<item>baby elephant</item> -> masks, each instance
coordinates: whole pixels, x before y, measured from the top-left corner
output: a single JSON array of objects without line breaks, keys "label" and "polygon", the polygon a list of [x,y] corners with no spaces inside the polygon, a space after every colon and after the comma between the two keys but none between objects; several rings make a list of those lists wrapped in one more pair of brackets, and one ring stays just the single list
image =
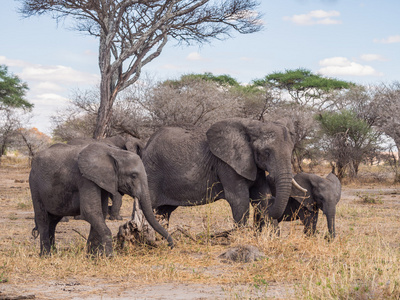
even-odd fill
[{"label": "baby elephant", "polygon": [[[293,188],[286,208],[283,215],[277,220],[278,222],[285,221],[291,221],[299,218],[304,223],[304,232],[307,234],[315,234],[319,209],[321,209],[326,216],[330,238],[335,238],[335,222],[336,206],[341,196],[341,184],[338,178],[332,173],[331,173],[325,178],[312,174],[304,173],[300,173],[294,176],[296,182],[307,190],[306,196],[303,192]],[[271,178],[267,176],[268,182],[271,189],[272,196],[275,196],[275,188]]]},{"label": "baby elephant", "polygon": [[63,216],[75,216],[81,214],[91,225],[87,244],[89,253],[98,253],[112,256],[112,234],[105,221],[108,205],[108,197],[119,193],[127,194],[138,198],[144,214],[150,225],[168,241],[170,246],[173,247],[173,240],[166,230],[156,221],[152,210],[147,181],[147,176],[142,161],[137,154],[104,144],[100,143],[87,145],[76,145],[56,144],[36,155],[33,160],[29,180],[35,216],[35,227],[32,233],[37,235],[37,230],[40,235],[40,255],[48,255],[55,242],[55,228]]}]

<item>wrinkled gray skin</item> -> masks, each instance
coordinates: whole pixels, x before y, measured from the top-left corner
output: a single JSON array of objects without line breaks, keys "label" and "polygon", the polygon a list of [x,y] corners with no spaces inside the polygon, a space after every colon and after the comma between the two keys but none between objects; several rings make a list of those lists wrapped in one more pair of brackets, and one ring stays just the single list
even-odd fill
[{"label": "wrinkled gray skin", "polygon": [[[141,140],[130,136],[124,137],[120,135],[114,136],[99,140],[79,138],[73,139],[68,142],[68,144],[73,145],[88,145],[91,143],[101,142],[110,145],[115,146],[123,150],[130,151],[137,154],[141,157],[141,154],[143,150],[144,146]],[[111,209],[109,207],[110,220],[122,220],[120,213],[120,209],[122,205],[122,196],[119,192],[115,195],[111,195],[112,203]],[[77,216],[76,219],[81,219],[81,216]]]},{"label": "wrinkled gray skin", "polygon": [[[284,221],[289,221],[297,219],[301,220],[305,226],[304,231],[305,234],[315,234],[318,218],[319,209],[321,209],[326,216],[329,234],[331,238],[335,238],[335,222],[336,206],[340,199],[341,195],[341,184],[338,178],[332,173],[328,174],[326,178],[323,178],[317,175],[305,173],[300,173],[294,176],[294,178],[298,184],[307,189],[307,193],[306,195],[293,187],[292,192],[285,210],[282,216],[276,220],[279,222]],[[268,175],[267,180],[271,188],[271,193],[273,197],[276,194],[273,180]]]},{"label": "wrinkled gray skin", "polygon": [[203,205],[219,199],[226,199],[230,205],[234,220],[240,225],[247,223],[249,212],[249,204],[266,206],[266,196],[267,188],[265,171],[269,171],[277,183],[277,200],[274,205],[269,208],[269,214],[277,219],[282,216],[287,203],[292,185],[291,157],[293,146],[291,134],[286,127],[280,124],[271,122],[263,122],[245,119],[228,119],[214,124],[206,131],[189,131],[184,129],[171,127],[162,128],[149,139],[142,157],[148,176],[152,205],[157,214],[164,215],[168,220],[171,213],[179,206]]},{"label": "wrinkled gray skin", "polygon": [[55,232],[56,226],[63,216],[74,216],[82,214],[84,218],[91,226],[87,243],[89,252],[94,253],[98,252],[107,256],[112,256],[112,239],[111,232],[105,221],[108,205],[108,198],[110,194],[122,193],[138,198],[145,217],[155,230],[168,240],[169,244],[173,245],[172,239],[165,229],[157,222],[152,211],[148,189],[146,173],[140,157],[136,154],[100,143],[84,146],[76,145],[56,144],[45,150],[38,153],[33,160],[29,180],[35,216],[35,222],[36,226],[33,231],[38,230],[40,237],[40,255],[49,254],[55,242]]}]

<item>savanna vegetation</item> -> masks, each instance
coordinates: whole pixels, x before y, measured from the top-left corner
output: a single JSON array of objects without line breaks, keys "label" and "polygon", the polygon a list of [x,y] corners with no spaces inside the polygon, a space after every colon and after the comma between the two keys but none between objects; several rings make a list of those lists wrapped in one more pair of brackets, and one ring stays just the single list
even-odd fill
[{"label": "savanna vegetation", "polygon": [[[170,229],[179,245],[171,251],[162,241],[156,249],[145,245],[129,245],[118,251],[112,259],[88,259],[85,250],[85,240],[89,226],[83,221],[74,220],[60,224],[57,233],[58,252],[46,259],[40,258],[38,241],[31,237],[33,211],[27,181],[29,162],[23,154],[32,155],[41,147],[55,141],[66,141],[75,137],[90,137],[94,129],[98,103],[96,90],[77,93],[68,110],[54,116],[53,141],[34,129],[16,128],[14,133],[22,143],[10,142],[7,149],[18,156],[2,157],[1,175],[2,236],[1,240],[0,279],[4,288],[9,284],[26,287],[26,294],[44,298],[65,297],[56,286],[47,285],[49,281],[62,285],[79,285],[82,290],[77,292],[82,298],[94,292],[90,288],[94,281],[102,287],[95,292],[105,296],[146,285],[150,286],[189,284],[212,285],[227,298],[249,299],[272,297],[307,299],[335,299],[376,298],[397,299],[400,295],[400,279],[396,268],[399,258],[399,188],[397,184],[397,157],[393,148],[384,153],[385,147],[390,147],[390,136],[384,132],[388,122],[396,120],[383,117],[387,110],[378,111],[376,103],[386,96],[398,101],[398,85],[379,85],[372,89],[348,83],[337,88],[321,88],[322,99],[296,99],[289,95],[287,86],[281,89],[276,82],[268,82],[267,78],[254,81],[252,85],[243,86],[230,76],[206,73],[186,75],[178,79],[161,82],[146,80],[132,86],[116,101],[110,125],[110,134],[128,134],[145,139],[160,126],[171,125],[189,128],[208,125],[218,119],[235,116],[264,120],[292,118],[296,142],[293,159],[293,169],[325,175],[334,169],[343,181],[342,198],[337,207],[337,237],[332,243],[325,240],[326,221],[322,215],[318,224],[318,234],[314,237],[305,237],[300,222],[283,223],[280,238],[268,230],[257,236],[250,228],[235,231],[228,237],[213,237],[214,233],[229,230],[234,226],[229,206],[223,201],[202,207],[180,208],[172,216]],[[255,245],[266,255],[263,259],[250,263],[228,263],[218,256],[228,248],[241,245]],[[291,76],[301,94],[311,87],[303,87],[308,76],[321,77],[303,69],[286,71],[273,76]],[[132,201],[125,197],[122,214],[126,220],[130,218]],[[121,223],[108,221],[115,236]],[[43,292],[34,289],[39,283]]]},{"label": "savanna vegetation", "polygon": [[[26,16],[49,13],[58,20],[66,17],[75,21],[76,29],[98,37],[100,49],[99,62],[101,77],[100,86],[88,91],[76,91],[68,109],[53,116],[53,137],[48,137],[27,125],[32,104],[24,99],[28,86],[8,71],[6,66],[0,66],[0,201],[2,213],[0,220],[0,299],[43,298],[133,297],[139,286],[149,286],[152,290],[164,284],[179,288],[179,284],[215,286],[216,298],[261,299],[269,297],[307,299],[400,299],[400,276],[397,266],[399,262],[400,173],[397,153],[400,148],[400,86],[398,82],[366,86],[324,77],[303,68],[272,73],[244,85],[228,75],[192,74],[160,82],[141,76],[142,67],[160,55],[168,39],[174,39],[179,43],[201,43],[228,37],[230,32],[251,33],[261,29],[258,13],[249,13],[257,8],[257,1],[225,1],[223,8],[209,4],[207,0],[185,1],[166,1],[163,6],[157,1],[49,1],[23,0],[21,12]],[[116,251],[114,258],[89,258],[84,249],[89,227],[84,221],[74,220],[59,225],[56,235],[58,251],[46,258],[39,258],[39,242],[31,237],[34,220],[28,184],[29,160],[37,151],[55,142],[66,142],[75,137],[91,137],[100,138],[117,134],[131,135],[145,140],[161,126],[200,127],[228,117],[243,117],[262,121],[279,120],[287,125],[294,134],[295,145],[292,162],[294,172],[306,171],[322,175],[334,171],[343,183],[342,198],[337,207],[337,238],[333,241],[325,240],[326,221],[321,215],[316,236],[305,237],[300,222],[283,223],[280,237],[267,228],[261,235],[248,227],[232,231],[229,237],[214,235],[234,227],[229,206],[223,201],[200,207],[180,208],[172,214],[170,229],[178,245],[172,251],[161,240],[156,248],[141,244],[129,245]],[[234,263],[226,261],[218,256],[230,246],[255,245],[266,255],[261,259],[250,263]],[[129,220],[132,205],[131,200],[124,197],[122,216]],[[113,233],[117,233],[120,223],[107,221]]]},{"label": "savanna vegetation", "polygon": [[[276,236],[268,229],[259,236],[250,228],[233,231],[229,238],[211,236],[234,227],[229,205],[222,200],[210,205],[186,208],[180,208],[172,214],[170,228],[178,245],[172,250],[160,239],[158,248],[142,245],[128,245],[121,250],[117,250],[113,258],[87,258],[85,247],[89,227],[85,221],[71,220],[67,223],[60,223],[57,230],[57,251],[49,258],[39,258],[39,241],[32,238],[33,212],[27,181],[29,169],[26,158],[3,158],[0,170],[1,217],[0,222],[0,285],[5,295],[34,296],[40,299],[115,297],[136,297],[143,286],[155,292],[167,286],[184,296],[183,286],[189,286],[191,290],[212,289],[214,294],[207,295],[214,299],[314,299],[398,299],[400,295],[400,276],[398,271],[400,239],[399,233],[400,201],[400,187],[380,174],[391,174],[390,167],[361,165],[358,180],[343,186],[342,197],[337,207],[336,227],[338,236],[331,243],[324,238],[327,231],[325,218],[321,214],[315,237],[305,237],[301,222],[281,222],[281,237]],[[250,263],[230,262],[218,257],[228,248],[242,245],[253,245],[265,253],[265,258]],[[131,214],[132,200],[124,196],[121,215],[127,220]],[[330,165],[313,167],[313,172],[322,175],[330,171]],[[115,236],[121,222],[106,221]]]}]

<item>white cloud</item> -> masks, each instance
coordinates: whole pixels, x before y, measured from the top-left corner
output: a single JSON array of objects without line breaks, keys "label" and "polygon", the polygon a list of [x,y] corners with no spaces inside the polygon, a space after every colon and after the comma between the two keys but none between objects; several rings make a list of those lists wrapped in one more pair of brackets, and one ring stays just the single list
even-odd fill
[{"label": "white cloud", "polygon": [[377,43],[382,43],[386,44],[395,43],[400,43],[400,35],[393,35],[395,36],[390,36],[386,38],[380,39],[374,39],[374,42]]},{"label": "white cloud", "polygon": [[21,60],[17,60],[9,59],[4,56],[0,56],[0,64],[7,65],[5,66],[12,67],[24,67],[32,65],[28,63]]},{"label": "white cloud", "polygon": [[55,105],[53,106],[58,107],[61,105],[65,104],[69,102],[69,99],[62,96],[58,94],[52,93],[46,93],[42,94],[36,95],[31,99],[34,104],[47,105]]},{"label": "white cloud", "polygon": [[33,66],[25,67],[19,74],[20,77],[25,80],[35,81],[39,81],[54,82],[66,84],[94,84],[98,82],[99,76],[75,70],[73,68],[59,65],[57,66],[53,66],[31,65]]},{"label": "white cloud", "polygon": [[316,25],[318,24],[327,25],[342,24],[341,20],[335,18],[340,16],[340,12],[336,11],[335,11],[314,10],[306,14],[294,15],[290,17],[288,16],[282,17],[286,21],[290,21],[298,25]]},{"label": "white cloud", "polygon": [[198,61],[203,59],[199,53],[197,52],[191,52],[186,58],[187,60],[192,61]]},{"label": "white cloud", "polygon": [[343,75],[352,76],[380,76],[384,75],[380,72],[378,72],[373,68],[371,66],[359,64],[344,57],[331,57],[333,58],[328,58],[320,61],[319,64],[322,68],[318,72],[323,75],[330,76],[339,76]]},{"label": "white cloud", "polygon": [[386,61],[387,59],[381,55],[377,54],[364,54],[360,56],[361,59],[365,61]]},{"label": "white cloud", "polygon": [[61,92],[65,90],[63,87],[58,84],[51,82],[45,81],[47,82],[39,82],[38,84],[33,87],[31,87],[31,91],[33,89],[39,93],[46,91]]},{"label": "white cloud", "polygon": [[53,84],[57,83],[62,84],[77,84],[92,85],[97,83],[100,79],[99,75],[93,74],[88,73],[75,70],[73,68],[60,65],[54,66],[46,66],[38,64],[33,64],[25,61],[9,59],[4,56],[0,56],[0,63],[14,68],[20,69],[22,70],[16,74],[24,81],[33,82],[45,82],[48,84]]}]

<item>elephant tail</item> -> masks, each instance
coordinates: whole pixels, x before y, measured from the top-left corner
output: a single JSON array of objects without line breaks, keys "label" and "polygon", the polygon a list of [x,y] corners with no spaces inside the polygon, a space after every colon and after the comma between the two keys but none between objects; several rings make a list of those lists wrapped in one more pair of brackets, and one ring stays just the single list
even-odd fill
[{"label": "elephant tail", "polygon": [[35,218],[35,227],[33,228],[31,233],[34,239],[36,239],[39,235],[39,233],[37,223]]}]

